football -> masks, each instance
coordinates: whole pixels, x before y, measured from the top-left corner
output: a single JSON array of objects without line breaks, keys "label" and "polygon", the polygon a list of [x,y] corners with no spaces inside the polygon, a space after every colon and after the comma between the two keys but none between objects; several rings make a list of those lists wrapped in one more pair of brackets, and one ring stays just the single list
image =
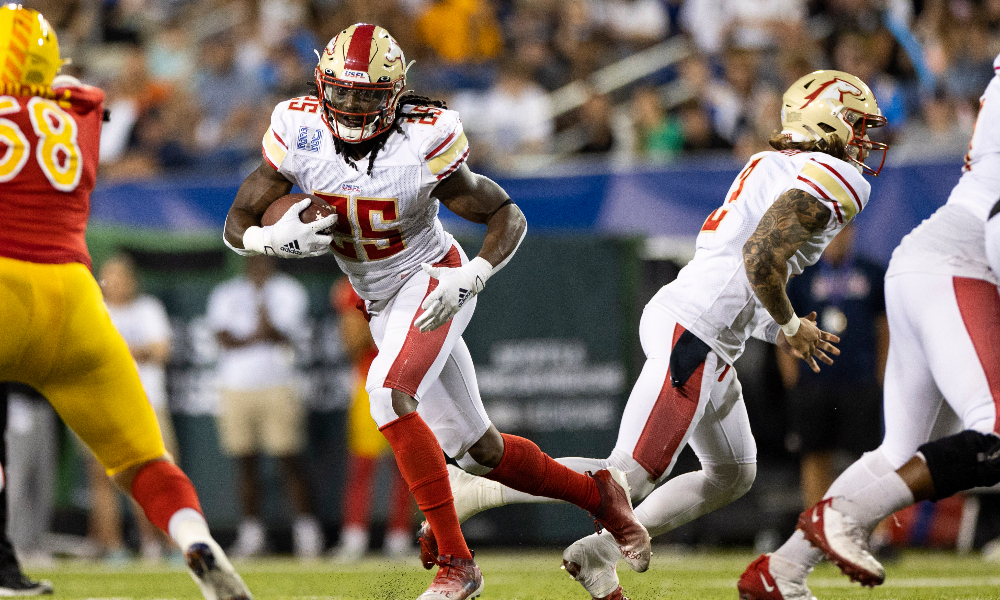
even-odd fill
[{"label": "football", "polygon": [[[312,200],[312,204],[299,214],[299,218],[304,223],[309,223],[330,215],[336,212],[325,201],[311,194],[299,193],[294,193],[280,197],[271,204],[262,215],[261,224],[265,226],[275,224],[295,204],[307,198]],[[329,228],[319,233],[329,234]]]}]

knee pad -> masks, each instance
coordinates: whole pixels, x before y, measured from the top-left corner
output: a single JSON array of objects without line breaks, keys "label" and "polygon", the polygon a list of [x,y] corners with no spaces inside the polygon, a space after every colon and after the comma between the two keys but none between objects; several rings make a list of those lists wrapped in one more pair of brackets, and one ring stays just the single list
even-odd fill
[{"label": "knee pad", "polygon": [[383,387],[369,391],[370,413],[376,424],[380,428],[396,420],[398,417],[393,408],[392,401],[392,389]]},{"label": "knee pad", "polygon": [[454,460],[463,471],[479,476],[484,476],[489,473],[492,469],[475,461],[470,454],[467,452]]},{"label": "knee pad", "polygon": [[934,485],[935,495],[932,500],[940,500],[967,489],[992,486],[1000,482],[1000,437],[971,430],[967,430],[922,445],[917,449],[924,457]]},{"label": "knee pad", "polygon": [[703,463],[703,471],[711,483],[724,491],[728,502],[734,501],[749,491],[755,479],[756,473],[756,463],[730,464]]}]

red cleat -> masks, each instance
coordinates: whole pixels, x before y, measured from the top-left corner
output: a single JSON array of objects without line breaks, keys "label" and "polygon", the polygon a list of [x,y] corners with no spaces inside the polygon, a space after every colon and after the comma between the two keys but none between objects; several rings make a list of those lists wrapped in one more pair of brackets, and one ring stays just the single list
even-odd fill
[{"label": "red cleat", "polygon": [[596,481],[601,499],[600,505],[594,516],[599,525],[608,530],[614,537],[625,560],[635,572],[645,572],[649,567],[651,552],[651,542],[649,534],[633,513],[627,480],[624,472],[614,468],[610,468],[587,474]]},{"label": "red cleat", "polygon": [[430,569],[439,564],[438,561],[438,545],[435,537],[430,525],[427,521],[423,521],[418,534],[418,539],[420,551],[420,559],[425,569]]},{"label": "red cleat", "polygon": [[818,549],[846,575],[852,580],[868,587],[872,587],[882,584],[885,579],[885,569],[869,552],[866,540],[867,536],[852,517],[836,509],[832,505],[834,498],[827,498],[802,513],[798,521],[798,528],[802,530],[807,540]]},{"label": "red cleat", "polygon": [[770,569],[771,554],[766,554],[760,556],[749,565],[740,578],[737,586],[740,600],[816,600],[804,582],[790,580],[782,577],[773,575]]},{"label": "red cleat", "polygon": [[473,559],[465,559],[457,558],[450,556],[437,556],[437,563],[440,567],[431,585],[417,600],[464,600],[477,597],[481,594],[484,587],[484,581],[480,570]]}]

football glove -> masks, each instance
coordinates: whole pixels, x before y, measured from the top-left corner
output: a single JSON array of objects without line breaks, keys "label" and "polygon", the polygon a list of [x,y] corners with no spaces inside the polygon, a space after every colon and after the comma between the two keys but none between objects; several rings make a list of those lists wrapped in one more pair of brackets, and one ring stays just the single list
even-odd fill
[{"label": "football glove", "polygon": [[299,214],[311,205],[312,199],[306,198],[295,204],[273,225],[259,227],[253,226],[247,229],[243,236],[243,244],[245,249],[258,253],[285,258],[301,258],[319,256],[329,252],[333,238],[329,235],[324,235],[319,232],[333,226],[338,215],[332,214],[312,222],[304,223],[300,220]]},{"label": "football glove", "polygon": [[459,311],[466,302],[480,292],[493,271],[493,267],[487,260],[477,257],[465,265],[455,268],[433,266],[422,262],[421,267],[430,277],[438,280],[438,285],[424,300],[420,307],[425,311],[413,323],[422,332],[432,331],[446,323]]}]

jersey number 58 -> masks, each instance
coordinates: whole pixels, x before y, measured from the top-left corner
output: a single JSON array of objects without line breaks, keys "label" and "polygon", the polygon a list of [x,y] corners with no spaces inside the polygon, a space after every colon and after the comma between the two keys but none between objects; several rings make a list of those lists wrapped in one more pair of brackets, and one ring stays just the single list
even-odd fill
[{"label": "jersey number 58", "polygon": [[[78,128],[75,120],[52,100],[33,96],[28,102],[26,108],[33,129],[38,139],[35,151],[35,157],[42,171],[53,187],[62,192],[72,192],[79,184],[82,171],[81,154],[77,139]],[[9,96],[0,96],[0,182],[11,181],[22,171],[29,159],[30,143],[17,123],[2,116],[17,113],[22,109],[17,99]]]}]

